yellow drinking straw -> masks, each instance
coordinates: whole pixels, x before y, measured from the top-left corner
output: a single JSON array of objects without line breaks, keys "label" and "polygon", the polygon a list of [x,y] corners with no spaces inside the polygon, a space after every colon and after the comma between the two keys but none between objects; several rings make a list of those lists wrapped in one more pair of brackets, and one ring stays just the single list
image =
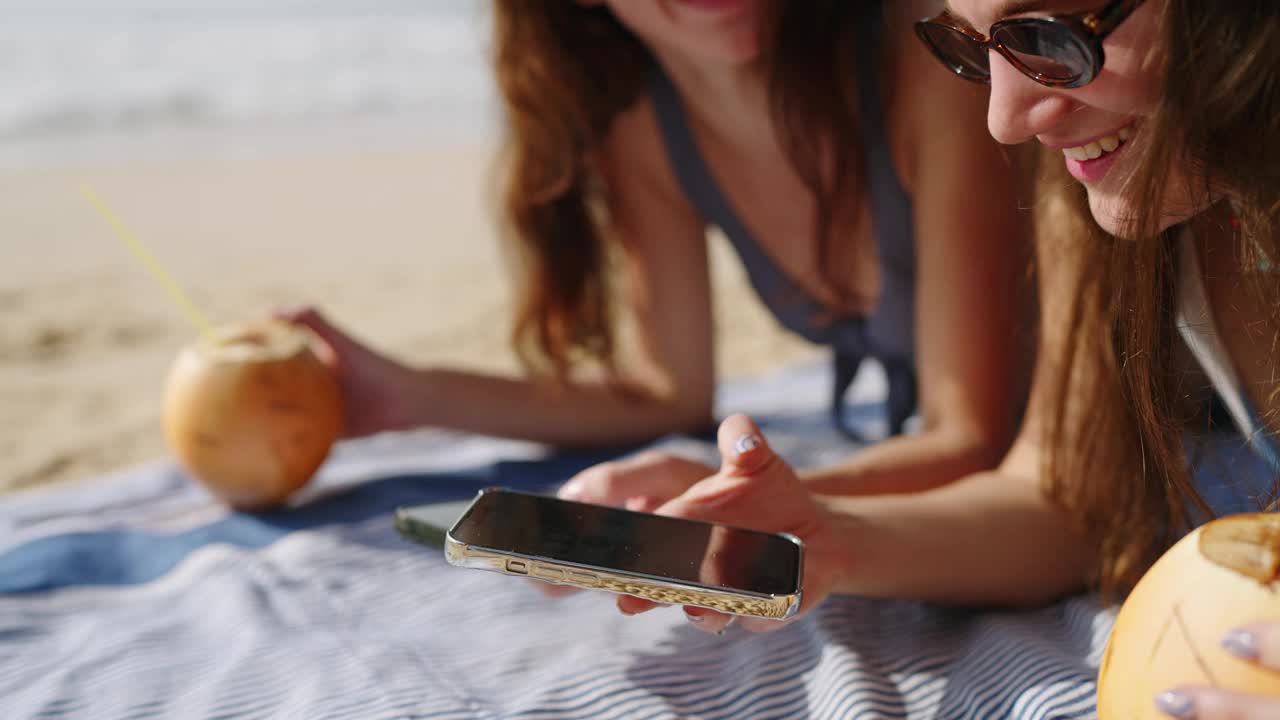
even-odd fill
[{"label": "yellow drinking straw", "polygon": [[200,312],[181,287],[129,229],[89,185],[84,185],[81,191],[87,201],[101,216],[111,228],[117,238],[169,294],[186,316],[201,334],[207,338],[211,338],[213,333],[212,326],[204,314]]}]

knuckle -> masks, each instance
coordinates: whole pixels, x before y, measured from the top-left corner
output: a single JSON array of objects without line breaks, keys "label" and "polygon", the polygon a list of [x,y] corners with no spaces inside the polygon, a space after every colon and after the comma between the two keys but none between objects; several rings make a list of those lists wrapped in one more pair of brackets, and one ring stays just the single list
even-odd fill
[{"label": "knuckle", "polygon": [[646,450],[634,456],[630,464],[634,467],[645,467],[655,465],[662,465],[670,461],[672,457],[668,452],[656,450]]},{"label": "knuckle", "polygon": [[598,467],[588,480],[593,486],[599,489],[607,490],[612,488],[625,476],[615,463],[610,463],[606,465]]}]

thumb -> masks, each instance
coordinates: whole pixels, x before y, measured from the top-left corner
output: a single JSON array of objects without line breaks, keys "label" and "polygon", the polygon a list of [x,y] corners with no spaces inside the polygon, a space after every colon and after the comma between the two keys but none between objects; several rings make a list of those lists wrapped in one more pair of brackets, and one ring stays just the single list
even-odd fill
[{"label": "thumb", "polygon": [[716,475],[699,482],[682,495],[663,505],[656,512],[698,520],[729,521],[739,525],[763,528],[773,519],[764,515],[773,507],[767,502],[758,502],[763,497],[784,497],[787,485],[797,481],[791,468],[776,455],[755,423],[746,415],[734,415],[721,422],[718,433],[718,445],[722,459],[720,471]]},{"label": "thumb", "polygon": [[745,478],[770,475],[770,466],[777,463],[778,459],[757,425],[750,417],[737,413],[725,419],[718,428],[717,443],[721,458],[721,475],[739,478]]},{"label": "thumb", "polygon": [[348,336],[334,325],[320,312],[312,306],[295,307],[279,309],[272,314],[277,319],[307,328],[326,345],[333,355],[340,357],[347,355],[357,347],[356,343]]}]

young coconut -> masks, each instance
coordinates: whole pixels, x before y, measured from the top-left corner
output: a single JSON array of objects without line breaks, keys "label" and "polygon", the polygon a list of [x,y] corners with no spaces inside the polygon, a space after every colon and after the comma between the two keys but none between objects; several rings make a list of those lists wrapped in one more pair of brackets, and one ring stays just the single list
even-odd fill
[{"label": "young coconut", "polygon": [[1218,643],[1229,630],[1256,621],[1280,620],[1280,514],[1246,514],[1226,517],[1204,525],[1178,542],[1145,574],[1119,610],[1098,676],[1098,720],[1156,720],[1164,717],[1155,710],[1152,699],[1158,693],[1182,684],[1197,684],[1262,695],[1280,695],[1280,675],[1256,667],[1227,653]]},{"label": "young coconut", "polygon": [[340,388],[330,370],[311,351],[307,331],[284,323],[270,322],[253,325],[224,327],[182,349],[171,369],[165,390],[163,418],[167,442],[183,467],[213,494],[239,510],[265,509],[282,504],[290,494],[307,483],[327,457],[341,431],[343,410]]}]

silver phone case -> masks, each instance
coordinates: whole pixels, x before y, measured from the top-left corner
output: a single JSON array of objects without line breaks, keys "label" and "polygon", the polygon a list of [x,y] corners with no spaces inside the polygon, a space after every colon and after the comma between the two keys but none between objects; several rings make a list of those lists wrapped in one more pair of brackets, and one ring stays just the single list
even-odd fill
[{"label": "silver phone case", "polygon": [[[729,614],[783,620],[793,616],[801,605],[801,591],[784,595],[777,595],[730,590],[635,573],[626,573],[600,567],[575,565],[547,558],[470,545],[458,541],[454,536],[457,527],[468,514],[464,513],[445,536],[445,554],[447,561],[453,566],[493,571],[509,575],[533,578],[551,583],[636,596],[659,603],[697,606]],[[772,533],[785,538],[799,546],[798,576],[803,579],[804,545],[801,539],[789,533]],[[487,489],[480,492],[476,499],[491,491]]]}]

